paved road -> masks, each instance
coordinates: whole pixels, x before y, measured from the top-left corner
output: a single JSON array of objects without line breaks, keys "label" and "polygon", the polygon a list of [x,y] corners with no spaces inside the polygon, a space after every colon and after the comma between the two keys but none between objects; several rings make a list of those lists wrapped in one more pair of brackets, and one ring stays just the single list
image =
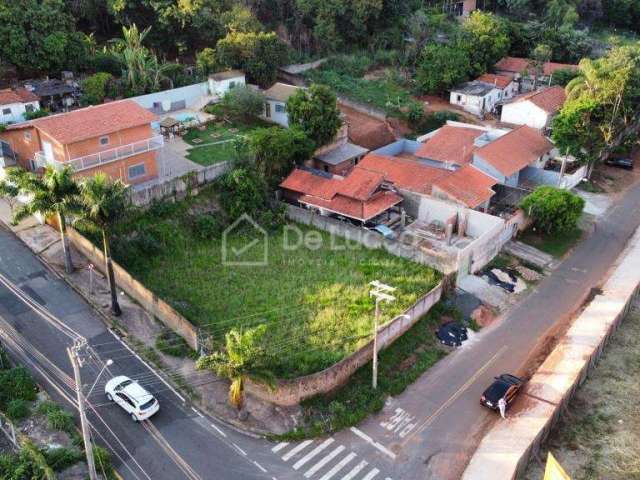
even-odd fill
[{"label": "paved road", "polygon": [[[475,339],[439,363],[404,393],[388,402],[383,411],[358,426],[329,437],[310,441],[276,444],[247,438],[218,425],[194,412],[151,371],[112,336],[95,314],[69,287],[53,275],[10,233],[0,228],[0,270],[31,297],[89,340],[102,358],[116,358],[114,374],[124,373],[138,379],[158,395],[163,410],[146,425],[135,425],[117,408],[92,395],[91,400],[98,414],[91,417],[99,438],[115,450],[119,471],[128,479],[226,479],[395,480],[452,479],[459,478],[484,429],[496,417],[478,406],[478,397],[494,375],[507,371],[519,372],[540,338],[544,339],[554,326],[573,312],[591,289],[598,285],[640,222],[640,184],[625,193],[599,222],[595,231],[529,296],[501,319],[481,332]],[[0,286],[0,328],[19,340],[22,334],[38,350],[24,352],[23,359],[32,369],[43,368],[49,377],[57,373],[56,385],[66,396],[71,392],[65,382],[70,374],[70,366],[63,349],[72,341],[28,307],[12,293]],[[95,378],[101,363],[91,361],[83,373],[88,384]]]},{"label": "paved road", "polygon": [[[9,231],[0,226],[0,280],[7,279],[21,291],[14,291],[0,283],[0,339],[9,351],[36,374],[40,383],[60,402],[75,406],[71,366],[65,350],[79,336],[85,337],[93,348],[94,355],[86,361],[82,371],[86,393],[94,382],[107,358],[114,358],[114,364],[100,379],[89,399],[92,406],[88,415],[93,427],[95,439],[112,450],[119,473],[127,480],[226,479],[278,479],[295,478],[293,472],[279,464],[267,465],[274,460],[266,442],[252,439],[225,428],[195,411],[109,331],[88,304],[43,264]],[[120,408],[106,401],[103,386],[109,375],[124,374],[136,379],[157,395],[161,406],[160,412],[149,421],[138,424],[132,422]],[[55,318],[47,318],[47,312],[53,314]],[[21,292],[27,295],[23,300]]]},{"label": "paved road", "polygon": [[[592,289],[597,287],[640,223],[640,183],[625,192],[599,221],[594,232],[573,251],[552,274],[541,281],[536,290],[491,326],[484,329],[474,340],[441,361],[401,395],[389,401],[381,413],[371,417],[358,427],[335,435],[335,444],[353,442],[352,451],[365,459],[375,461],[377,466],[397,479],[418,480],[447,480],[460,478],[486,427],[498,417],[479,406],[479,398],[494,376],[504,372],[522,372],[537,345],[553,334],[554,328],[575,311]],[[322,444],[322,439],[306,445],[289,463]],[[288,446],[276,454],[281,456],[295,446]]]}]

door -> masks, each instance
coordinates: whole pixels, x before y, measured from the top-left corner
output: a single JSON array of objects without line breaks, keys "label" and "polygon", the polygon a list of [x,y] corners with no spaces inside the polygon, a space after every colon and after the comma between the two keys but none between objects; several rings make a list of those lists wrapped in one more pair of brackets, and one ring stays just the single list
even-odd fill
[{"label": "door", "polygon": [[53,161],[55,160],[53,150],[52,144],[50,142],[44,141],[42,142],[44,155],[47,161]]},{"label": "door", "polygon": [[271,118],[271,104],[267,102],[266,104],[265,102],[265,114],[266,118]]},{"label": "door", "polygon": [[117,393],[116,396],[116,401],[126,412],[130,414],[130,413],[134,412],[135,409],[133,404],[131,401],[125,394],[121,393]]}]

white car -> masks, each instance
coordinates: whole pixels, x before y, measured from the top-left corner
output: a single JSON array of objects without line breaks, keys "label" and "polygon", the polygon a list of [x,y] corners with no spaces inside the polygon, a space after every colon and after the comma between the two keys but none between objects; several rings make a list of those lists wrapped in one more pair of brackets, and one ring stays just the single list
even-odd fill
[{"label": "white car", "polygon": [[145,420],[155,414],[159,409],[159,403],[153,395],[136,382],[126,376],[118,376],[106,382],[105,389],[105,393],[108,400],[113,401],[124,409],[135,422]]}]

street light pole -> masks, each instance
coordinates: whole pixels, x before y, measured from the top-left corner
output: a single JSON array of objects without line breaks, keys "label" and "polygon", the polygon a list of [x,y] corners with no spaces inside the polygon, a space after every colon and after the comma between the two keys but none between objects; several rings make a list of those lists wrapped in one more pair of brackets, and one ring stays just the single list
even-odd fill
[{"label": "street light pole", "polygon": [[67,348],[67,352],[73,368],[76,387],[76,392],[82,432],[84,443],[89,475],[90,480],[98,480],[93,453],[93,446],[90,437],[90,432],[85,409],[85,398],[82,392],[82,386],[80,374],[80,361],[78,357],[78,351],[79,345],[75,344],[73,348]]},{"label": "street light pole", "polygon": [[374,338],[373,338],[372,381],[372,386],[374,390],[377,389],[378,365],[378,329],[380,318],[380,301],[393,302],[396,298],[388,293],[395,291],[395,288],[380,282],[376,280],[369,283],[373,287],[370,292],[370,296],[375,298],[375,313],[373,334]]}]

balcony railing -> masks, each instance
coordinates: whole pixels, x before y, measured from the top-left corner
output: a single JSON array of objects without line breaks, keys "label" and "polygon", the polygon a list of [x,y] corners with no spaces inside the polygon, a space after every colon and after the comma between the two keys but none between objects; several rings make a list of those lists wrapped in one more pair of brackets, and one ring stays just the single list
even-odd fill
[{"label": "balcony railing", "polygon": [[164,138],[161,136],[154,136],[154,137],[129,144],[87,155],[69,160],[62,161],[55,159],[47,159],[43,151],[35,153],[35,162],[37,167],[43,167],[48,164],[60,169],[65,166],[71,166],[74,171],[80,171],[93,168],[139,154],[159,149],[164,146]]}]

